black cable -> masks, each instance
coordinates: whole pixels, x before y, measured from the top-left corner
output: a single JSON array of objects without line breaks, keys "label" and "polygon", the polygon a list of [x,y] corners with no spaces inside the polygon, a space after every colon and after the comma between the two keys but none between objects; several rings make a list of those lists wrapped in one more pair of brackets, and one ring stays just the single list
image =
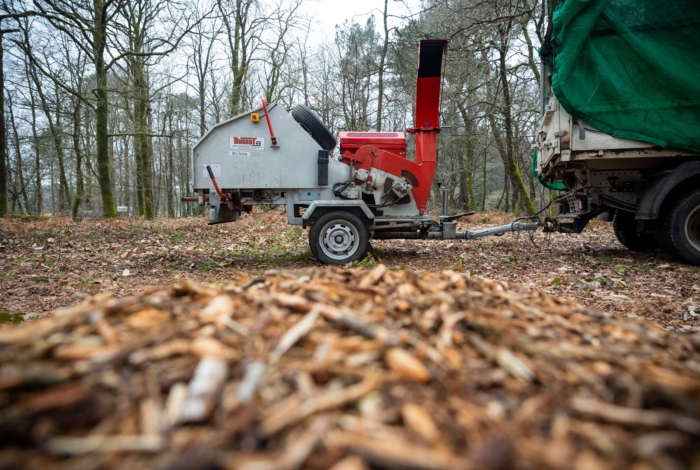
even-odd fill
[{"label": "black cable", "polygon": [[[341,183],[337,183],[333,185],[332,190],[335,196],[339,197],[343,199],[347,199],[347,197],[342,194],[344,191],[348,189],[354,180],[356,175],[356,171],[348,181]],[[341,187],[338,190],[337,187]]]},{"label": "black cable", "polygon": [[550,200],[548,204],[534,214],[529,216],[517,218],[512,222],[514,223],[523,220],[536,219],[540,220],[538,216],[549,208],[556,200],[560,199],[561,198],[557,198]]},{"label": "black cable", "polygon": [[550,200],[548,204],[533,216],[534,217],[538,216],[549,208],[558,198],[557,198]]},{"label": "black cable", "polygon": [[373,204],[368,204],[368,207],[373,208],[379,208],[388,207],[396,204],[403,198],[398,198],[396,199],[390,203],[386,202],[379,205]]}]

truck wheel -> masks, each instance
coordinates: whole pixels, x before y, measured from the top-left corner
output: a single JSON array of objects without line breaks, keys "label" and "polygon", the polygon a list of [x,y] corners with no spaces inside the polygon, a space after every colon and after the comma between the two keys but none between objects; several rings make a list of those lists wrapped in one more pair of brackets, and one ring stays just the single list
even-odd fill
[{"label": "truck wheel", "polygon": [[613,229],[616,237],[621,244],[632,251],[642,251],[653,250],[658,246],[654,238],[637,232],[637,222],[634,218],[634,214],[629,212],[621,212],[616,213],[613,220]]},{"label": "truck wheel", "polygon": [[317,115],[306,106],[300,104],[291,109],[291,113],[293,117],[311,136],[322,148],[322,149],[330,151],[336,146],[336,141],[332,134],[317,116]]},{"label": "truck wheel", "polygon": [[321,216],[313,225],[309,234],[309,240],[311,251],[318,261],[325,264],[340,265],[363,259],[369,249],[369,233],[367,227],[358,216],[346,211],[332,211]]},{"label": "truck wheel", "polygon": [[671,204],[667,213],[663,216],[660,229],[657,233],[660,244],[667,253],[676,258],[694,265],[700,265],[700,189],[692,191]]}]

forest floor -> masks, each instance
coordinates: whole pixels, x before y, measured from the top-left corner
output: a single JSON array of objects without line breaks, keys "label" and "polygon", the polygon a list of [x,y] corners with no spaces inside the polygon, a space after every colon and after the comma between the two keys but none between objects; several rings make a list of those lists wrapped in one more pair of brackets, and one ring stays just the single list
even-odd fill
[{"label": "forest floor", "polygon": [[[237,223],[209,227],[203,218],[143,220],[135,218],[103,221],[85,220],[78,223],[62,218],[0,220],[0,321],[29,319],[46,316],[56,309],[69,306],[97,293],[108,293],[120,297],[140,292],[152,286],[171,285],[184,278],[200,282],[218,283],[244,276],[255,276],[271,269],[323,268],[313,258],[308,247],[308,230],[287,225],[285,215],[277,210],[243,216]],[[588,307],[632,317],[637,316],[650,319],[669,329],[687,332],[700,332],[700,316],[693,316],[695,306],[700,310],[700,268],[678,263],[662,252],[635,253],[627,250],[616,241],[610,224],[595,221],[579,235],[537,233],[532,240],[527,234],[508,234],[476,240],[417,241],[407,240],[373,241],[370,256],[355,267],[370,268],[381,262],[393,270],[460,271],[575,300]],[[475,215],[459,225],[459,231],[506,223],[513,219],[511,214],[488,213]]]}]

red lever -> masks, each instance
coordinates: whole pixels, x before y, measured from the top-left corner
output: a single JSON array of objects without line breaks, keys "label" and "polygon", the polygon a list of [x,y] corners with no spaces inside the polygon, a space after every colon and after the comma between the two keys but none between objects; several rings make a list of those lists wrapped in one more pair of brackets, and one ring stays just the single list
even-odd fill
[{"label": "red lever", "polygon": [[227,196],[223,193],[221,191],[217,183],[214,175],[210,165],[207,165],[206,168],[212,181],[215,190],[222,200],[228,199],[227,198]]},{"label": "red lever", "polygon": [[212,181],[215,190],[220,197],[222,201],[224,201],[229,209],[233,211],[233,205],[231,201],[220,189],[217,183],[214,175],[210,165],[207,165],[206,168]]},{"label": "red lever", "polygon": [[265,115],[266,120],[270,131],[272,145],[277,145],[277,140],[275,136],[269,115],[267,107],[267,105],[266,101],[263,97],[262,102],[262,104]]}]

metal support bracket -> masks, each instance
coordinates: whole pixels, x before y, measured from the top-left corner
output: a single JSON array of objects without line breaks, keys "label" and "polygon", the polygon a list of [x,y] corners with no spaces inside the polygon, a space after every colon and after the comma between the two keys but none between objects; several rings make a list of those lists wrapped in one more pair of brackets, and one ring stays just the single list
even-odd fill
[{"label": "metal support bracket", "polygon": [[470,212],[466,212],[461,214],[450,216],[440,216],[440,219],[443,223],[448,222],[446,223],[453,222],[463,217],[474,215],[473,214],[476,212],[471,211]]}]

